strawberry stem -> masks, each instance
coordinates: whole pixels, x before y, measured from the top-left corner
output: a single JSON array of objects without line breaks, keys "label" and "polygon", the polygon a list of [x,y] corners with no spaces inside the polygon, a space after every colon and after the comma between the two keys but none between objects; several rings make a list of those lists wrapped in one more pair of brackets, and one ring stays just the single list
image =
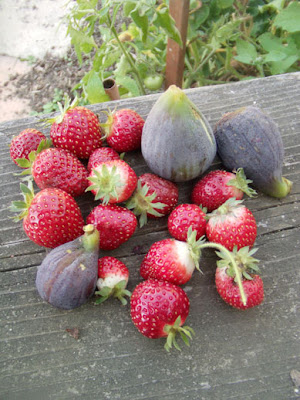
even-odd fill
[{"label": "strawberry stem", "polygon": [[238,285],[243,305],[247,305],[247,297],[246,297],[242,283],[241,274],[240,270],[231,252],[223,246],[220,244],[211,242],[209,243],[205,243],[201,245],[201,249],[206,248],[212,248],[217,249],[221,251],[226,254],[230,261],[234,269],[237,283]]}]

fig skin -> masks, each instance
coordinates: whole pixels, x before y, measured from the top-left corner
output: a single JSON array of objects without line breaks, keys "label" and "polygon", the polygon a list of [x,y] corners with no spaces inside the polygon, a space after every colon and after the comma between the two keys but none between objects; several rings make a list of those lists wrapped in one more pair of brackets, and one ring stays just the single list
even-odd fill
[{"label": "fig skin", "polygon": [[210,125],[204,116],[182,90],[175,85],[171,85],[168,90],[162,93],[150,111],[146,119],[143,129],[142,135],[141,150],[144,158],[148,166],[152,172],[168,180],[175,182],[181,182],[188,181],[197,177],[206,171],[212,163],[216,154],[216,144],[212,129]]},{"label": "fig skin", "polygon": [[80,306],[87,302],[92,295],[94,294],[98,277],[99,232],[92,225],[84,226],[85,234],[74,240],[57,247],[49,252],[38,269],[36,279],[36,287],[41,298],[57,308],[70,310]]},{"label": "fig skin", "polygon": [[289,194],[293,183],[281,175],[282,174],[284,155],[284,149],[280,131],[274,120],[261,109],[253,106],[247,106],[225,114],[217,123],[215,127],[214,132],[217,144],[217,152],[224,166],[229,170],[236,170],[243,167],[246,176],[253,181],[253,185],[261,192],[272,197],[283,198]]}]

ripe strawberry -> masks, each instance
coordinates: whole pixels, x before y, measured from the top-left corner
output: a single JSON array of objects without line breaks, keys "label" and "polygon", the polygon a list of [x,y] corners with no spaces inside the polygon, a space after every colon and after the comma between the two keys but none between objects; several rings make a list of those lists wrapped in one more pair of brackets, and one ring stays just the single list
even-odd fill
[{"label": "ripe strawberry", "polygon": [[90,110],[85,107],[80,106],[76,106],[76,98],[70,106],[69,104],[69,99],[66,99],[65,106],[63,110],[60,104],[61,115],[53,119],[47,121],[52,124],[50,132],[50,136],[55,147],[63,148],[72,152],[79,158],[87,159],[95,149],[102,146],[101,134],[101,130],[97,116]]},{"label": "ripe strawberry", "polygon": [[88,178],[91,183],[86,190],[92,192],[95,196],[95,200],[101,199],[104,204],[109,204],[120,203],[127,200],[131,196],[137,185],[137,176],[133,169],[123,160],[119,159],[120,160],[111,160],[100,164],[92,170]]},{"label": "ripe strawberry", "polygon": [[176,334],[178,331],[184,341],[188,346],[188,339],[191,338],[193,331],[190,327],[182,327],[189,313],[190,302],[185,292],[180,287],[167,282],[150,279],[138,284],[131,295],[131,317],[134,324],[141,333],[145,336],[152,339],[167,337],[165,348],[168,352],[174,344],[174,348],[180,349],[176,341]]},{"label": "ripe strawberry", "polygon": [[173,210],[169,216],[168,221],[168,229],[170,234],[176,239],[182,241],[186,241],[189,227],[192,227],[193,230],[197,232],[196,239],[200,239],[205,234],[206,230],[206,216],[202,209],[198,206],[194,204],[180,204]]},{"label": "ripe strawberry", "polygon": [[207,239],[211,242],[220,243],[229,250],[233,250],[235,245],[239,249],[246,246],[252,247],[256,239],[257,231],[257,225],[254,216],[248,208],[241,204],[244,201],[231,198],[216,210],[214,210],[211,214],[207,214],[208,218],[209,218],[206,226],[206,233]]},{"label": "ripe strawberry", "polygon": [[105,137],[107,142],[109,146],[115,150],[120,153],[134,150],[139,149],[141,145],[141,141],[142,131],[144,124],[144,120],[138,113],[133,110],[129,109],[121,109],[112,113],[108,113],[108,118],[106,122],[102,126],[105,130]]},{"label": "ripe strawberry", "polygon": [[241,201],[245,192],[250,198],[257,194],[255,190],[252,189],[247,185],[253,181],[247,179],[242,168],[239,168],[235,173],[222,170],[215,170],[210,172],[197,182],[192,191],[191,198],[191,202],[205,208],[210,212],[216,209],[220,206],[227,200],[233,197]]},{"label": "ripe strawberry", "polygon": [[162,217],[169,214],[176,205],[178,201],[178,188],[176,184],[151,173],[145,173],[138,178],[137,189],[133,195],[126,204],[127,208],[132,209],[135,215],[140,216],[139,221],[141,227],[147,223],[147,218],[155,218]]},{"label": "ripe strawberry", "polygon": [[201,251],[200,251],[203,240],[196,241],[196,231],[191,231],[191,228],[186,242],[181,241],[169,238],[153,243],[143,260],[140,267],[140,273],[143,278],[146,279],[152,278],[169,282],[178,285],[184,284],[190,280],[195,268],[199,269],[199,262]]},{"label": "ripe strawberry", "polygon": [[22,212],[14,219],[19,220],[23,219],[23,227],[25,232],[29,238],[38,245],[50,248],[54,248],[60,245],[75,239],[83,234],[84,221],[80,209],[72,196],[60,189],[54,188],[47,188],[42,190],[35,195],[33,189],[31,180],[27,186],[21,183],[21,190],[24,197],[24,201],[12,202],[11,211],[16,212]]},{"label": "ripe strawberry", "polygon": [[22,175],[31,174],[40,190],[50,187],[55,187],[63,190],[75,197],[81,195],[85,190],[88,185],[88,172],[84,166],[75,155],[67,150],[60,148],[48,148],[39,153],[35,152],[30,155],[30,160],[22,159],[23,165],[27,162],[28,168],[20,174]]},{"label": "ripe strawberry", "polygon": [[246,296],[246,304],[243,303],[241,298],[240,291],[236,282],[236,272],[233,268],[231,262],[226,253],[218,252],[219,257],[221,257],[221,260],[217,261],[217,267],[215,277],[216,288],[221,297],[225,302],[234,307],[243,310],[259,305],[263,301],[264,295],[263,281],[257,273],[258,269],[257,263],[260,261],[251,256],[258,250],[253,248],[250,252],[248,247],[244,247],[239,250],[235,247],[232,253],[238,267],[238,272],[240,275],[242,281],[242,285]]},{"label": "ripe strawberry", "polygon": [[[46,136],[42,133],[35,129],[29,128],[24,130],[16,136],[14,136],[10,144],[10,155],[15,164],[20,166],[16,160],[22,158],[29,159],[28,157],[31,152],[37,150],[39,145],[42,140],[46,141]],[[25,166],[21,168],[26,168]]]},{"label": "ripe strawberry", "polygon": [[137,220],[134,214],[129,210],[123,207],[116,205],[106,205],[100,204],[93,209],[87,218],[87,224],[93,224],[100,233],[100,241],[99,248],[105,250],[111,250],[115,249],[128,240],[134,234],[137,224]]},{"label": "ripe strawberry", "polygon": [[127,302],[125,296],[131,296],[131,294],[126,288],[128,282],[129,276],[129,271],[125,264],[119,260],[113,257],[109,256],[105,256],[98,260],[98,278],[97,285],[98,291],[94,292],[101,297],[96,300],[96,304],[100,304],[112,296],[118,298],[124,306]]},{"label": "ripe strawberry", "polygon": [[120,155],[113,149],[109,147],[101,147],[97,149],[93,151],[93,152],[89,158],[87,168],[88,171],[91,172],[91,170],[97,167],[100,163],[116,159],[120,159]]}]

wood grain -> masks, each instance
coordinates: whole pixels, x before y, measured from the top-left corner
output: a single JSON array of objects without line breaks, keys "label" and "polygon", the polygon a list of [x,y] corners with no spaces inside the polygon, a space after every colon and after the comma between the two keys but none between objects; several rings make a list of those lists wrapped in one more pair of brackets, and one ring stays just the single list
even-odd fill
[{"label": "wood grain", "polygon": [[[23,232],[21,223],[13,222],[8,207],[12,199],[19,199],[19,178],[14,175],[18,170],[9,157],[8,146],[13,135],[28,127],[38,127],[38,117],[32,117],[0,124],[0,205],[0,265],[1,277],[0,300],[0,375],[1,399],[9,400],[16,399],[101,399],[214,400],[219,399],[280,400],[297,399],[297,391],[290,376],[291,370],[300,370],[299,353],[299,275],[300,239],[300,72],[244,82],[187,90],[187,94],[205,115],[213,126],[224,113],[242,106],[254,104],[262,108],[271,115],[279,126],[285,148],[284,175],[295,183],[291,194],[284,199],[278,200],[260,194],[257,198],[244,200],[258,221],[257,254],[265,287],[265,300],[261,306],[242,313],[225,305],[215,292],[214,277],[216,257],[212,251],[204,251],[201,261],[203,275],[195,274],[185,287],[191,302],[191,310],[187,322],[197,333],[190,347],[168,353],[163,350],[164,340],[149,340],[139,334],[130,319],[129,306],[122,307],[118,301],[107,301],[101,306],[94,305],[93,300],[78,309],[67,311],[55,309],[40,299],[35,288],[36,270],[45,255],[45,250],[31,242]],[[138,229],[128,242],[112,252],[104,252],[122,259],[130,270],[130,291],[140,281],[139,266],[150,245],[155,241],[168,237],[166,218],[151,221],[144,228]],[[146,118],[158,95],[149,96],[94,105],[89,107],[105,119],[100,112],[108,107],[131,107]],[[133,152],[125,157],[138,174],[148,171],[140,152]],[[96,204],[89,193],[77,199],[85,217]],[[179,184],[180,202],[187,202],[194,182]],[[79,338],[75,339],[65,329],[79,329]],[[211,168],[223,167],[217,157]],[[48,135],[50,130],[42,128],[43,132]]]}]

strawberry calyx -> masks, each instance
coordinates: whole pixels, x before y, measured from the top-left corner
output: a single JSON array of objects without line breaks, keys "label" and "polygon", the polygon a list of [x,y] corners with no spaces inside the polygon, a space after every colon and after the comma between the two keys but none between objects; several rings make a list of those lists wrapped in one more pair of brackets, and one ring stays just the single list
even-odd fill
[{"label": "strawberry calyx", "polygon": [[158,212],[157,210],[161,210],[168,206],[164,203],[160,202],[153,202],[157,196],[156,192],[151,193],[153,194],[148,194],[149,190],[149,186],[146,184],[142,185],[142,184],[138,179],[137,186],[135,192],[131,198],[126,202],[126,208],[131,209],[136,216],[139,217],[139,223],[142,228],[147,222],[147,213],[156,217],[162,217],[164,214]]},{"label": "strawberry calyx", "polygon": [[[257,247],[250,250],[250,246],[246,246],[237,250],[237,246],[235,246],[232,251],[232,255],[238,267],[239,272],[242,278],[248,280],[253,280],[253,274],[259,273],[259,268],[257,264],[260,261],[252,256],[258,251]],[[217,268],[226,268],[227,275],[233,278],[236,283],[236,272],[232,264],[232,260],[227,256],[229,255],[221,250],[221,251],[215,253],[219,256],[220,260],[217,261]]]},{"label": "strawberry calyx", "polygon": [[255,197],[258,195],[257,194],[256,190],[255,190],[248,185],[254,181],[251,180],[246,178],[246,176],[243,168],[238,168],[237,170],[232,172],[235,174],[235,178],[229,180],[226,184],[228,186],[233,186],[240,190],[250,197]]},{"label": "strawberry calyx", "polygon": [[24,200],[22,201],[13,201],[10,206],[9,209],[11,212],[15,212],[20,213],[16,216],[12,218],[17,222],[23,219],[28,213],[28,210],[31,203],[35,195],[32,182],[31,180],[28,181],[28,185],[27,187],[24,183],[20,183],[21,194],[23,195]]},{"label": "strawberry calyx", "polygon": [[176,337],[178,333],[179,333],[184,343],[188,346],[189,346],[189,340],[192,340],[192,335],[195,335],[194,331],[191,327],[185,326],[181,326],[181,316],[179,315],[175,321],[174,324],[169,324],[165,325],[164,330],[164,331],[167,335],[167,337],[166,342],[164,346],[165,350],[169,352],[172,347],[174,346],[177,350],[181,351],[181,349],[176,340]]},{"label": "strawberry calyx", "polygon": [[54,123],[60,124],[63,120],[66,113],[70,110],[76,107],[79,103],[79,99],[76,95],[71,104],[71,98],[66,94],[65,93],[64,100],[64,105],[62,105],[60,101],[57,103],[59,110],[60,114],[52,118],[47,118],[42,120],[42,123],[43,121],[45,125],[51,125]]},{"label": "strawberry calyx", "polygon": [[197,270],[202,273],[202,272],[199,266],[199,261],[201,257],[201,250],[206,242],[205,237],[204,235],[197,240],[196,241],[197,231],[192,229],[191,225],[188,230],[187,237],[187,243],[190,255],[194,262]]},{"label": "strawberry calyx", "polygon": [[18,158],[15,160],[18,166],[25,169],[20,173],[19,173],[13,174],[17,176],[31,175],[32,173],[32,166],[38,154],[52,146],[52,142],[50,138],[45,140],[43,138],[39,144],[36,150],[31,151],[28,155],[28,159],[26,158]]},{"label": "strawberry calyx", "polygon": [[126,305],[127,301],[126,297],[130,297],[131,296],[131,292],[130,291],[126,289],[127,284],[127,280],[125,279],[120,281],[113,287],[105,286],[101,288],[101,290],[95,292],[96,295],[100,296],[97,300],[96,298],[95,304],[100,304],[107,300],[110,297],[114,297],[118,299],[123,304],[121,305]]},{"label": "strawberry calyx", "polygon": [[101,164],[96,168],[92,170],[94,175],[87,178],[92,184],[87,187],[86,191],[96,191],[95,200],[101,199],[103,204],[108,204],[111,198],[115,198],[118,199],[118,195],[117,188],[124,186],[117,168],[114,164],[110,170],[105,163]]},{"label": "strawberry calyx", "polygon": [[111,130],[111,128],[114,122],[114,114],[116,110],[116,108],[113,109],[115,110],[109,110],[111,109],[106,110],[102,110],[102,113],[106,115],[107,116],[107,120],[103,123],[101,123],[99,124],[102,129],[103,129],[104,133],[103,137],[102,135],[102,140],[104,140],[108,137],[109,137]]}]

